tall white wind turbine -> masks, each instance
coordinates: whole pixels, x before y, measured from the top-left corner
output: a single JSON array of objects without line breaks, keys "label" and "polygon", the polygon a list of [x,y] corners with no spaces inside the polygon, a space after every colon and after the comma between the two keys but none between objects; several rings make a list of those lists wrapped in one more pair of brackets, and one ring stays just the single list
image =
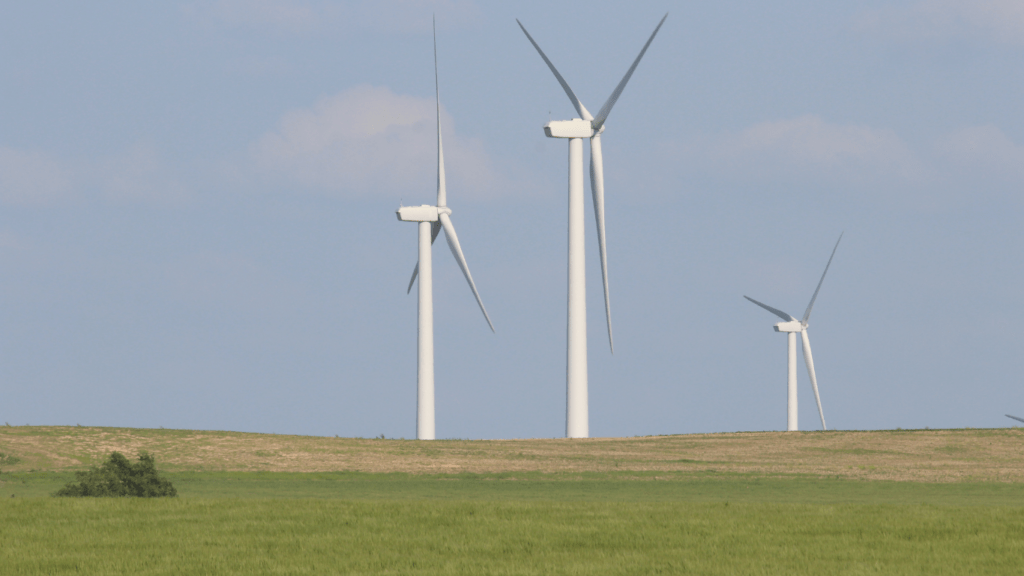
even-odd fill
[{"label": "tall white wind turbine", "polygon": [[820,280],[802,319],[798,320],[786,313],[746,296],[743,297],[783,319],[783,321],[774,325],[774,331],[788,333],[788,392],[787,415],[787,431],[798,431],[797,394],[797,369],[796,334],[800,333],[803,346],[804,358],[813,390],[823,430],[827,430],[821,404],[808,334],[808,320],[826,274],[843,235],[841,234],[835,246]]},{"label": "tall white wind turbine", "polygon": [[567,370],[567,401],[566,436],[570,438],[585,438],[589,435],[585,274],[583,166],[582,138],[589,138],[591,143],[590,175],[600,254],[610,350],[614,351],[611,324],[605,229],[603,161],[600,139],[607,117],[666,18],[667,13],[661,20],[633,63],[595,117],[591,115],[519,20],[516,21],[556,78],[581,118],[564,121],[550,121],[544,127],[545,136],[569,139],[568,267]]},{"label": "tall white wind turbine", "polygon": [[432,275],[432,244],[443,227],[451,251],[461,269],[492,332],[494,329],[473,280],[450,217],[452,210],[446,206],[446,190],[437,82],[436,34],[435,31],[434,51],[435,59],[435,86],[437,102],[438,165],[437,188],[437,202],[435,206],[428,205],[401,207],[396,211],[399,221],[418,222],[418,262],[414,269],[407,292],[411,291],[412,285],[419,276],[418,301],[417,410],[417,440],[435,440],[433,320]]}]

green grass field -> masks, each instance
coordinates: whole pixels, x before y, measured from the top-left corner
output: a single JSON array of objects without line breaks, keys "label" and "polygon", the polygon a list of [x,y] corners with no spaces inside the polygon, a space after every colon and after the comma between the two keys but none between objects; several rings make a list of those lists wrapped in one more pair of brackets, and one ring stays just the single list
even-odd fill
[{"label": "green grass field", "polygon": [[183,498],[166,500],[21,498],[0,505],[0,563],[4,574],[724,574],[1019,574],[1024,551],[1024,511],[1021,507],[864,504],[822,505],[818,504],[562,501],[392,500]]},{"label": "green grass field", "polygon": [[[544,471],[492,464],[494,471],[442,473],[339,471],[297,472],[233,470],[177,465],[164,474],[180,492],[177,499],[70,499],[50,497],[95,450],[81,456],[63,443],[61,456],[73,465],[0,472],[0,574],[817,574],[1019,574],[1024,563],[1024,481],[897,481],[757,469],[756,447],[743,453],[741,465],[757,472],[715,471],[711,467],[647,470],[635,439],[604,440],[613,447],[631,445],[633,470],[580,466],[581,458],[545,465]],[[375,452],[379,469],[401,469],[404,462],[446,445],[396,441]],[[970,451],[948,451],[949,436],[937,444],[933,435],[921,435],[921,442],[936,444],[936,454],[961,454],[976,466],[998,468],[995,478],[1019,477],[1011,456],[985,459]],[[955,435],[955,442],[986,442],[993,454],[1015,454],[1021,436],[980,431]],[[68,436],[46,431],[31,452],[0,437],[0,452],[42,463],[48,439]],[[904,477],[941,477],[927,471],[947,462],[926,454],[907,461]],[[495,443],[459,441],[467,469],[495,448]],[[261,434],[254,441],[278,442],[275,454],[289,454],[285,440]],[[829,450],[864,459],[866,448],[833,448]],[[845,471],[851,462],[834,461],[831,468]],[[788,436],[768,437],[776,446]],[[88,438],[88,429],[74,432]]]},{"label": "green grass field", "polygon": [[[1024,483],[927,483],[871,481],[806,477],[771,477],[735,474],[542,473],[423,475],[400,473],[377,474],[354,472],[313,473],[253,472],[172,472],[161,474],[173,482],[181,498],[290,499],[335,499],[369,501],[546,501],[569,502],[677,502],[710,503],[729,502],[836,505],[845,504],[924,504],[942,506],[1024,506]],[[0,503],[15,498],[46,498],[75,476],[70,471],[0,474]]]}]

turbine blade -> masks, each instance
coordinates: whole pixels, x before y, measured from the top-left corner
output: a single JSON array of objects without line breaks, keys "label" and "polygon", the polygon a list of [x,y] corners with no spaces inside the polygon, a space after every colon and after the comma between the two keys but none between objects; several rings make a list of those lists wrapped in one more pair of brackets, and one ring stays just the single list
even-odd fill
[{"label": "turbine blade", "polygon": [[448,214],[440,213],[439,218],[445,230],[446,238],[453,255],[457,261],[465,276],[483,314],[493,333],[494,328],[489,317],[473,280],[466,261],[460,246],[454,227]]},{"label": "turbine blade", "polygon": [[554,75],[566,93],[580,117],[585,120],[592,120],[593,117],[574,93],[567,83],[532,37],[526,30],[522,24],[517,18],[517,22],[531,43],[535,48]]},{"label": "turbine blade", "polygon": [[1005,414],[1006,417],[1022,422],[1024,422],[1024,418],[1020,418],[1009,414]]},{"label": "turbine blade", "polygon": [[[433,244],[437,237],[441,229],[441,225],[439,222],[435,222],[432,226],[431,235],[431,245]],[[411,291],[412,286],[413,286],[418,275],[418,262],[414,268],[407,290],[408,295]]]},{"label": "turbine blade", "polygon": [[591,139],[591,159],[590,168],[591,184],[600,253],[601,266],[605,300],[605,307],[610,348],[612,353],[614,353],[610,307],[610,299],[607,266],[607,260],[605,226],[603,158],[601,146],[600,135],[596,134]]},{"label": "turbine blade", "polygon": [[807,308],[801,322],[806,324],[808,320],[815,301],[828,269],[830,265],[843,234],[842,232],[827,263],[826,267]]},{"label": "turbine blade", "polygon": [[666,13],[657,26],[652,34],[627,72],[608,99],[601,108],[592,123],[595,131],[600,130],[611,110],[621,94],[636,68],[651,43],[663,24],[669,13]]},{"label": "turbine blade", "polygon": [[[434,53],[435,75],[435,87],[437,122],[438,152],[437,200],[437,207],[446,207],[446,187],[443,152],[440,117],[439,88],[437,65],[436,30],[436,19],[435,17],[434,32]],[[436,239],[436,231],[433,235]]]},{"label": "turbine blade", "polygon": [[823,430],[827,430],[823,413],[818,389],[809,339],[805,328],[801,333],[805,363],[807,367],[822,425]]},{"label": "turbine blade", "polygon": [[414,268],[407,290],[407,294],[411,293],[411,289],[414,284],[416,279],[418,275],[418,262]]},{"label": "turbine blade", "polygon": [[789,321],[796,320],[792,316],[786,313],[762,303],[744,295],[744,298],[776,315],[784,320]]}]

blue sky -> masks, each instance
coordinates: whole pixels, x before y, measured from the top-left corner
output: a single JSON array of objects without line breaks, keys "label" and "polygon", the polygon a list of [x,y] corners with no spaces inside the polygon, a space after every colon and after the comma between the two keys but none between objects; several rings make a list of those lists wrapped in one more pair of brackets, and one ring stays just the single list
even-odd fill
[{"label": "blue sky", "polygon": [[[324,0],[219,0],[182,2],[5,3],[0,12],[0,422],[191,428],[347,436],[414,437],[416,298],[404,292],[416,255],[416,227],[395,220],[397,205],[433,202],[435,192],[434,93],[430,21],[436,12],[440,86],[450,206],[467,259],[497,331],[490,333],[454,261],[441,243],[434,255],[438,438],[558,437],[565,433],[566,144],[543,136],[542,124],[574,115],[568,99],[514,21],[521,20],[590,110],[599,109],[665,11],[671,14],[609,117],[604,137],[609,266],[616,354],[607,351],[592,208],[587,215],[591,435],[604,436],[784,429],[786,339],[771,330],[776,318],[741,298],[744,294],[800,316],[838,236],[844,235],[815,307],[810,332],[826,419],[833,428],[995,427],[1012,424],[1003,413],[1024,413],[1021,269],[1024,168],[1024,8],[1010,0],[873,2],[561,3],[486,4],[469,1],[336,2]],[[820,427],[802,361],[799,376],[801,429]]]}]

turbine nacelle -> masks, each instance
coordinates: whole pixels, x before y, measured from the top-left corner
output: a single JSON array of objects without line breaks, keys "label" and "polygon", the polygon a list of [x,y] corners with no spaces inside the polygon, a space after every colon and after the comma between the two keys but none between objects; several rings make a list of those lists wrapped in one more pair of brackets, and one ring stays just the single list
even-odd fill
[{"label": "turbine nacelle", "polygon": [[795,320],[791,321],[781,322],[774,325],[775,332],[796,333],[802,332],[807,327],[802,322]]},{"label": "turbine nacelle", "polygon": [[451,215],[452,211],[447,207],[441,207],[426,205],[401,207],[395,212],[400,221],[423,222],[438,222],[441,214]]},{"label": "turbine nacelle", "polygon": [[590,138],[594,136],[595,134],[591,120],[576,119],[561,121],[551,121],[544,126],[545,136],[553,138]]}]

